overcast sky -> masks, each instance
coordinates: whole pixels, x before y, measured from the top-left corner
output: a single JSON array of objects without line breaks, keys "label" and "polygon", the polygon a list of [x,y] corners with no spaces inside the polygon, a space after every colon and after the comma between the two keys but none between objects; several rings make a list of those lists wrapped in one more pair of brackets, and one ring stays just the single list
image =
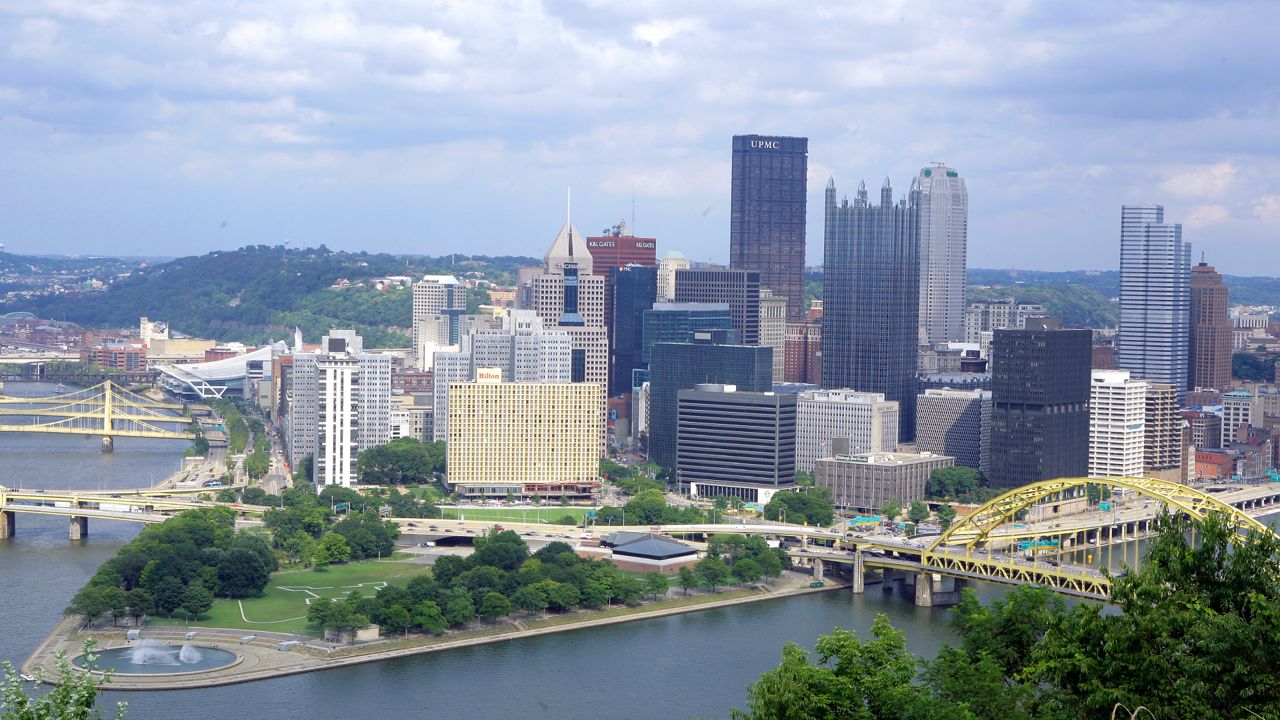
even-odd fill
[{"label": "overcast sky", "polygon": [[1280,3],[1030,2],[617,2],[432,2],[0,0],[0,241],[18,253],[187,254],[257,243],[421,253],[543,254],[563,221],[565,187],[572,184],[574,224],[591,235],[635,211],[635,231],[698,260],[727,260],[730,136],[746,132],[810,137],[808,259],[822,258],[822,189],[829,175],[850,195],[861,178],[876,189],[887,174],[900,192],[928,161],[946,161],[967,179],[970,201],[969,266],[1044,269],[1116,269],[1121,203],[1160,202],[1199,254],[1229,273],[1280,275],[1280,42]]}]

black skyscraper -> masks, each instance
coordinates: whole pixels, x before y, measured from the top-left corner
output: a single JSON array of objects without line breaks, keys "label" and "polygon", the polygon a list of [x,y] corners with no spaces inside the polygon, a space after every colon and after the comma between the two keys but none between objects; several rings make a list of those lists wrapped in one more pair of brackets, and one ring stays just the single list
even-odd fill
[{"label": "black skyscraper", "polygon": [[1063,330],[1054,318],[1031,318],[1024,329],[995,330],[992,348],[992,410],[990,483],[993,487],[1012,488],[1047,479],[1085,476],[1088,471],[1089,433],[1089,410],[1092,333],[1088,330]]},{"label": "black skyscraper", "polygon": [[886,399],[899,402],[899,439],[905,443],[914,440],[919,308],[918,211],[919,190],[914,183],[906,198],[894,204],[888,178],[882,187],[879,207],[869,205],[864,182],[860,185],[854,201],[837,204],[834,181],[827,183],[825,202],[824,309],[822,321],[822,386],[885,393]]},{"label": "black skyscraper", "polygon": [[804,286],[807,173],[807,138],[747,135],[733,136],[730,245],[730,268],[760,271],[762,286],[787,299],[788,321],[799,322],[805,317]]},{"label": "black skyscraper", "polygon": [[612,316],[609,320],[610,360],[609,380],[611,397],[632,391],[632,370],[643,366],[642,354],[643,326],[644,314],[654,306],[657,289],[657,270],[653,268],[636,265],[628,265],[611,270],[611,289],[614,296],[611,304]]}]

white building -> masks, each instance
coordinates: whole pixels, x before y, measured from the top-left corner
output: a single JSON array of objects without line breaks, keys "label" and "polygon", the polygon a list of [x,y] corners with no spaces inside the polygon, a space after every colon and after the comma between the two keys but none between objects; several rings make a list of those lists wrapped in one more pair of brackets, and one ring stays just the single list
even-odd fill
[{"label": "white building", "polygon": [[1183,399],[1188,382],[1191,331],[1190,308],[1191,245],[1182,239],[1182,225],[1164,223],[1164,207],[1153,204],[1122,206],[1119,325],[1115,345],[1116,367],[1130,371],[1137,377],[1174,386]]},{"label": "white building", "polygon": [[[1016,303],[1010,299],[1002,301],[973,303],[969,304],[964,316],[965,332],[965,342],[989,346],[991,342],[991,333],[998,329],[1019,329],[1024,327],[1026,319],[1033,317],[1042,317],[1048,314],[1045,308],[1039,304]],[[989,353],[984,353],[983,357],[989,357]]]},{"label": "white building", "polygon": [[777,296],[770,290],[762,288],[760,292],[759,319],[759,345],[773,348],[773,383],[785,382],[785,353],[787,298]]},{"label": "white building", "polygon": [[801,392],[797,398],[796,415],[796,470],[812,471],[818,459],[839,454],[853,454],[871,452],[897,452],[899,404],[895,401],[886,401],[883,393],[867,393],[844,389]]},{"label": "white building", "polygon": [[917,397],[917,447],[921,451],[954,457],[957,465],[979,469],[985,476],[989,471],[992,404],[992,392],[980,389],[940,389],[930,388]]},{"label": "white building", "polygon": [[317,486],[334,485],[351,486],[357,482],[356,459],[359,451],[391,441],[391,377],[393,355],[363,353],[362,340],[353,330],[335,330],[323,338],[320,352],[301,354],[294,357],[292,406],[290,413],[290,443],[291,463],[296,465],[307,455],[313,456],[313,480]]},{"label": "white building", "polygon": [[1254,412],[1255,398],[1251,393],[1245,390],[1235,390],[1222,395],[1222,427],[1221,447],[1227,447],[1236,442],[1238,430],[1243,426],[1247,427],[1254,423]]},{"label": "white building", "polygon": [[657,302],[673,302],[675,298],[675,271],[691,269],[692,265],[691,261],[685,257],[679,251],[669,250],[663,258],[659,259],[657,278]]},{"label": "white building", "polygon": [[1090,390],[1090,424],[1088,470],[1089,476],[1098,478],[1118,476],[1139,477],[1143,475],[1144,469],[1146,432],[1145,428],[1148,382],[1131,377],[1127,370],[1092,370]]},{"label": "white building", "polygon": [[429,359],[435,350],[456,343],[456,317],[466,311],[467,289],[457,278],[451,275],[426,275],[412,287],[412,316],[411,327],[414,358],[417,360],[419,369],[430,369]]},{"label": "white building", "polygon": [[964,179],[953,169],[937,163],[921,170],[918,179],[920,194],[919,255],[920,335],[922,342],[931,343],[965,340],[964,312],[967,239],[967,191]]}]

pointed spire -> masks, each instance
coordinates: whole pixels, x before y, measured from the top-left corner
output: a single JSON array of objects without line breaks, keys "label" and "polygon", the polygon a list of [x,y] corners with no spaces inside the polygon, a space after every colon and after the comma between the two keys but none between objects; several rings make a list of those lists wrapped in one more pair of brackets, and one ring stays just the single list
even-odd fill
[{"label": "pointed spire", "polygon": [[570,258],[574,258],[573,243],[573,227],[571,221],[571,186],[567,186],[566,193],[566,225],[569,234],[568,253]]},{"label": "pointed spire", "polygon": [[865,180],[860,180],[858,187],[858,193],[866,193],[866,185]]},{"label": "pointed spire", "polygon": [[825,189],[830,190],[835,190],[835,185],[833,176],[829,176],[829,179]]},{"label": "pointed spire", "polygon": [[882,189],[891,189],[892,187],[890,179],[888,176],[886,176],[882,185]]}]

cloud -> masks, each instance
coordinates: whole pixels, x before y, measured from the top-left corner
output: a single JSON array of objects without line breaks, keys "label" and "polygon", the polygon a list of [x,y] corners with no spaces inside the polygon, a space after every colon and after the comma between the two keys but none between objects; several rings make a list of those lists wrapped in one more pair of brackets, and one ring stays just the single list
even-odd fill
[{"label": "cloud", "polygon": [[1237,180],[1238,172],[1235,166],[1229,162],[1221,162],[1216,164],[1192,168],[1170,176],[1160,184],[1160,188],[1167,193],[1183,196],[1219,197],[1229,191]]},{"label": "cloud", "polygon": [[633,37],[655,48],[674,37],[681,34],[695,31],[701,24],[694,18],[681,18],[679,19],[660,19],[638,24],[631,29]]},{"label": "cloud", "polygon": [[1192,208],[1183,222],[1187,227],[1196,228],[1222,224],[1230,219],[1230,212],[1225,206],[1214,204],[1199,205]]},{"label": "cloud", "polygon": [[1273,223],[1280,219],[1280,195],[1273,194],[1260,197],[1254,203],[1252,209],[1253,215],[1265,223]]}]

